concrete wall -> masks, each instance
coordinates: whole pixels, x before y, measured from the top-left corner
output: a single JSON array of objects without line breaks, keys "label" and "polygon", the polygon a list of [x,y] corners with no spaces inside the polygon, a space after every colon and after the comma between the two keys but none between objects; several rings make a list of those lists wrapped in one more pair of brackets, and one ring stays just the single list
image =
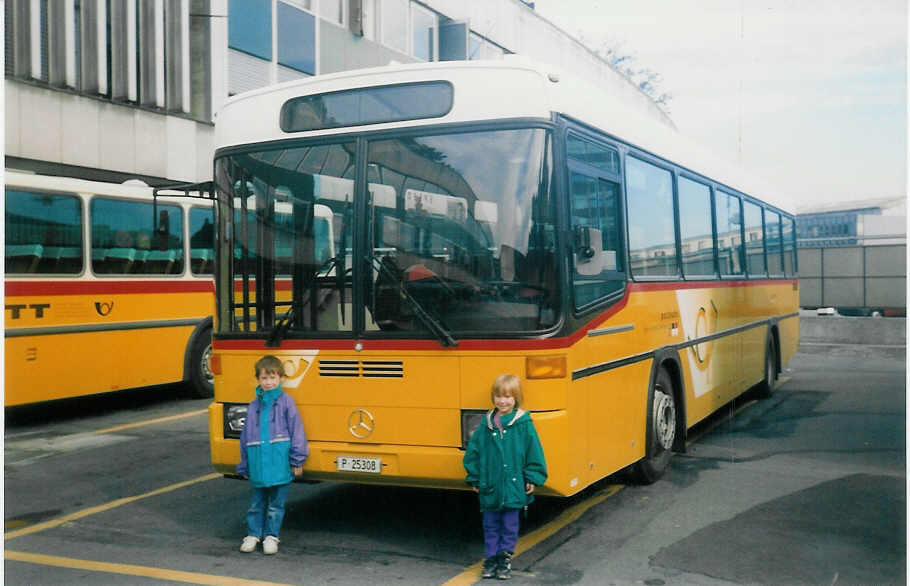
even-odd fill
[{"label": "concrete wall", "polygon": [[818,248],[798,248],[798,264],[800,279],[800,306],[805,307],[829,307],[884,309],[906,309],[906,244],[893,245],[876,246],[853,246]]},{"label": "concrete wall", "polygon": [[183,117],[157,112],[65,91],[52,89],[5,79],[5,155],[48,162],[184,181],[200,181],[210,179],[212,174],[213,125]]},{"label": "concrete wall", "polygon": [[800,316],[800,344],[858,344],[889,345],[906,346],[906,319],[902,318],[844,317],[836,316],[818,317],[812,316]]}]

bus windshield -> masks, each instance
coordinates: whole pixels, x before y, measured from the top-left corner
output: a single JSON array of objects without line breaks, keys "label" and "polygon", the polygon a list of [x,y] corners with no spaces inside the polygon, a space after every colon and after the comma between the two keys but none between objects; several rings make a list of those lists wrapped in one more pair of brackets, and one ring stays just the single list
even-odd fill
[{"label": "bus windshield", "polygon": [[554,201],[551,192],[550,134],[541,128],[384,137],[374,140],[287,146],[220,157],[216,160],[216,181],[222,220],[230,237],[222,251],[219,283],[233,283],[234,295],[220,295],[219,327],[222,334],[256,332],[261,336],[300,337],[339,336],[440,338],[507,336],[552,329],[560,317]]}]

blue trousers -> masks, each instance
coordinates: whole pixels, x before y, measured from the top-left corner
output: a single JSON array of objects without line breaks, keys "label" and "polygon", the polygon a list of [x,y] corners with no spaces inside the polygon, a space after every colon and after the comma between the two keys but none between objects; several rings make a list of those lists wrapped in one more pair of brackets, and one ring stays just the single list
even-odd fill
[{"label": "blue trousers", "polygon": [[482,513],[482,522],[485,546],[485,557],[489,558],[503,552],[513,553],[518,539],[519,525],[519,515],[520,509],[504,509],[499,511],[486,511]]},{"label": "blue trousers", "polygon": [[246,514],[246,520],[248,527],[248,535],[262,539],[266,536],[272,535],[278,538],[285,512],[285,504],[289,489],[290,483],[286,484],[268,487],[254,487],[251,504]]}]

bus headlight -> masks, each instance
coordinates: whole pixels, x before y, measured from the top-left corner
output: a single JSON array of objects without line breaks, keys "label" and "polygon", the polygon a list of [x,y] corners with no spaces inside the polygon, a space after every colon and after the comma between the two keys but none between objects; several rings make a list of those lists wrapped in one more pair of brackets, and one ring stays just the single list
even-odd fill
[{"label": "bus headlight", "polygon": [[224,438],[239,438],[246,419],[248,404],[224,404]]},{"label": "bus headlight", "polygon": [[461,410],[461,417],[462,449],[466,449],[469,439],[474,432],[482,423],[483,419],[487,412],[486,410]]}]

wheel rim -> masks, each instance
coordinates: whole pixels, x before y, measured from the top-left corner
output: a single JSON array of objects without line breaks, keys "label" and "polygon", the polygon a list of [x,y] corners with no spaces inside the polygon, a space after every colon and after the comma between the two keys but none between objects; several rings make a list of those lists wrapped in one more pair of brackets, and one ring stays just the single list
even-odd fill
[{"label": "wheel rim", "polygon": [[214,375],[211,369],[211,358],[213,351],[211,343],[207,345],[202,354],[199,367],[203,378],[211,384],[214,379]]},{"label": "wheel rim", "polygon": [[665,450],[670,450],[674,441],[676,425],[675,404],[672,396],[665,393],[659,388],[655,388],[654,395],[654,411],[653,415],[656,438],[660,446]]}]

